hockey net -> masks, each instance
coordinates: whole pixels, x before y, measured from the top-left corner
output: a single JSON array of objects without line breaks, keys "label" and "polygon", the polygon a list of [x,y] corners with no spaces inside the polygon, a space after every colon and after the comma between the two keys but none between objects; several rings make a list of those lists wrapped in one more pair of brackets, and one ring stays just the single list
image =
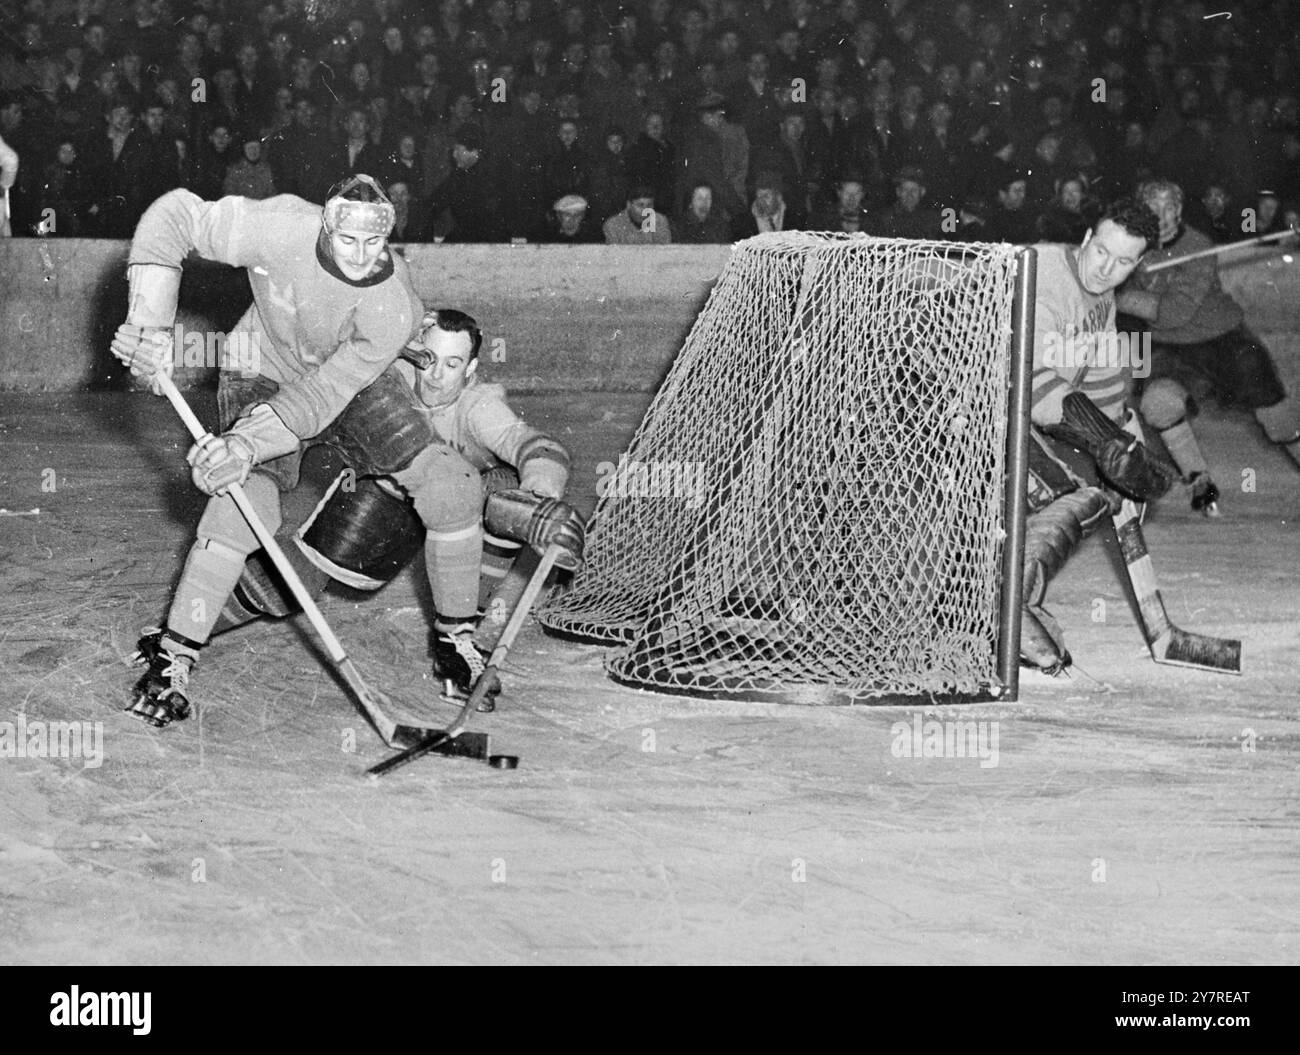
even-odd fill
[{"label": "hockey net", "polygon": [[658,691],[805,702],[999,694],[995,655],[999,632],[1010,353],[1017,249],[1008,245],[967,246],[790,231],[740,242],[616,470],[602,478],[582,573],[540,612],[545,627],[570,636],[624,646],[607,657],[606,668],[617,681]]}]

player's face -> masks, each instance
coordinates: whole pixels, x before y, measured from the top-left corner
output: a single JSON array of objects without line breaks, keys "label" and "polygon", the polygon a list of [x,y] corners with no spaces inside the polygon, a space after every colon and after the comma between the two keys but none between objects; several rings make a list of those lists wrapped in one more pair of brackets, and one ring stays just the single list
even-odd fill
[{"label": "player's face", "polygon": [[1078,273],[1080,281],[1088,292],[1098,295],[1111,291],[1125,281],[1137,265],[1146,247],[1145,239],[1129,233],[1123,227],[1111,220],[1105,219],[1085,237],[1079,254]]},{"label": "player's face", "polygon": [[386,236],[370,233],[340,229],[330,233],[330,247],[335,263],[346,277],[354,281],[360,281],[368,277],[375,268],[386,247],[387,241]]},{"label": "player's face", "polygon": [[1173,194],[1166,190],[1147,197],[1146,203],[1159,221],[1160,228],[1159,239],[1161,246],[1171,242],[1176,236],[1181,223],[1182,207]]},{"label": "player's face", "polygon": [[416,389],[420,399],[427,407],[445,406],[455,402],[476,371],[477,361],[471,358],[473,343],[471,336],[464,332],[448,332],[434,325],[424,336],[422,346],[431,356],[428,366],[418,371]]}]

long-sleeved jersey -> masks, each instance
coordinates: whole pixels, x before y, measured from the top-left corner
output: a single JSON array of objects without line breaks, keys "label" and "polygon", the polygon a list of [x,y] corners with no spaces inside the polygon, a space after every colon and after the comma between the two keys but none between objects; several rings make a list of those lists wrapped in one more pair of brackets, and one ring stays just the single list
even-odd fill
[{"label": "long-sleeved jersey", "polygon": [[1119,420],[1131,377],[1131,364],[1117,361],[1115,335],[1116,308],[1112,292],[1099,295],[1088,292],[1079,280],[1077,265],[1079,247],[1055,244],[1036,245],[1038,262],[1033,359],[1031,419],[1041,427],[1060,423],[1064,397],[1074,390],[1089,396],[1110,417]]},{"label": "long-sleeved jersey", "polygon": [[208,203],[187,190],[175,190],[159,198],[145,213],[135,231],[128,264],[156,264],[178,269],[191,250],[204,258],[248,269],[254,302],[237,329],[250,332],[256,371],[281,386],[269,403],[290,430],[304,440],[315,436],[331,423],[357,393],[375,381],[400,353],[422,316],[423,308],[413,289],[405,260],[391,252],[378,273],[362,282],[351,282],[339,272],[322,237],[322,208],[287,194],[259,201],[233,196]]},{"label": "long-sleeved jersey", "polygon": [[[568,479],[569,457],[564,447],[541,431],[525,423],[506,403],[506,391],[502,385],[472,378],[455,401],[448,405],[424,409],[440,437],[479,471],[504,463],[519,471],[522,488],[556,499],[563,498]],[[399,371],[414,390],[415,370],[408,362],[398,361]]]},{"label": "long-sleeved jersey", "polygon": [[[1140,269],[1129,279],[1134,288],[1159,296],[1158,315],[1150,323],[1153,341],[1176,345],[1193,344],[1212,340],[1236,329],[1244,319],[1243,310],[1222,287],[1215,257],[1207,257],[1152,274]],[[1215,243],[1195,229],[1184,227],[1182,233],[1166,246],[1151,251],[1143,261],[1146,265],[1180,257],[1212,247]]]}]

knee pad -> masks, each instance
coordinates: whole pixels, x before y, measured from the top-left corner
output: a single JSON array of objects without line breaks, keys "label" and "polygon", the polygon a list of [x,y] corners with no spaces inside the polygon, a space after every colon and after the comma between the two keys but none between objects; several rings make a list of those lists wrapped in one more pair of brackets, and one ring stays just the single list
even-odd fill
[{"label": "knee pad", "polygon": [[[260,544],[232,498],[227,495],[210,499],[200,519],[196,534],[200,537],[209,539],[245,556],[260,548]],[[274,535],[281,525],[279,490],[272,478],[255,471],[245,483],[243,489],[251,504],[270,533]]]},{"label": "knee pad", "polygon": [[1170,378],[1158,378],[1147,382],[1141,398],[1140,409],[1142,417],[1156,429],[1161,430],[1171,428],[1189,415],[1189,394],[1181,383]]},{"label": "knee pad", "polygon": [[320,502],[295,536],[297,547],[312,564],[336,580],[358,589],[375,590],[391,580],[410,560],[423,545],[424,529],[410,502],[372,477],[353,478],[346,469],[335,480]]}]

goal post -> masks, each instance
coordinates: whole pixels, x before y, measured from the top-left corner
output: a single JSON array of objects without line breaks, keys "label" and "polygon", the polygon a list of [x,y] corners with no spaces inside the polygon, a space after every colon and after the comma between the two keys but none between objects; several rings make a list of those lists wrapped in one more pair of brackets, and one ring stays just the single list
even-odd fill
[{"label": "goal post", "polygon": [[601,479],[582,572],[538,613],[548,631],[619,647],[605,659],[611,677],[639,688],[689,695],[801,703],[1011,700],[1017,695],[1035,270],[1035,253],[1009,245],[961,244],[786,231],[739,242],[615,471]]}]

